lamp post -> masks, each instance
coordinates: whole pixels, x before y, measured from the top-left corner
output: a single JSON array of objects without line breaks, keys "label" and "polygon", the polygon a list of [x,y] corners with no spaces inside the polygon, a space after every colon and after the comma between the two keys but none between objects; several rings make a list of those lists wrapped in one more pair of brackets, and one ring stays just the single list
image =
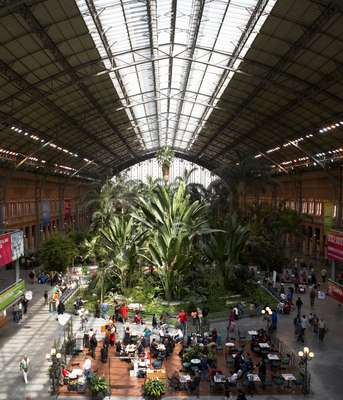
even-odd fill
[{"label": "lamp post", "polygon": [[269,332],[270,324],[270,320],[272,313],[272,311],[270,307],[268,306],[261,310],[261,314],[264,318],[266,321],[266,328],[267,332]]},{"label": "lamp post", "polygon": [[304,347],[303,351],[300,351],[299,350],[298,355],[301,359],[301,361],[304,365],[304,393],[307,394],[310,392],[310,388],[308,372],[308,362],[314,357],[314,353],[311,351],[310,351],[309,347]]},{"label": "lamp post", "polygon": [[46,354],[46,359],[52,362],[49,368],[50,373],[49,374],[51,381],[51,386],[52,392],[53,394],[57,393],[57,389],[58,387],[61,370],[61,363],[60,361],[61,357],[61,353],[57,352],[56,348],[52,348],[50,352]]}]

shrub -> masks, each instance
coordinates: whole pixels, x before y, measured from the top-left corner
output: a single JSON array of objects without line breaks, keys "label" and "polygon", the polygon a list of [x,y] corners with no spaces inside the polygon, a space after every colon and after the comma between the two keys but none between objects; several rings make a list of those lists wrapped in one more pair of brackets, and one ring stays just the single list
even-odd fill
[{"label": "shrub", "polygon": [[147,379],[143,386],[143,396],[148,400],[153,400],[158,399],[165,393],[166,389],[166,387],[164,383],[158,379]]}]

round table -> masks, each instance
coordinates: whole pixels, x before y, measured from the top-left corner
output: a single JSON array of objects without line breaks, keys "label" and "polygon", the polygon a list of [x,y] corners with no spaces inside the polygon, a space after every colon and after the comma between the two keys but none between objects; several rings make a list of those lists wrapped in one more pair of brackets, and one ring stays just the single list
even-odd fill
[{"label": "round table", "polygon": [[202,362],[200,361],[202,360],[198,359],[194,358],[196,359],[191,359],[191,364],[198,365]]}]

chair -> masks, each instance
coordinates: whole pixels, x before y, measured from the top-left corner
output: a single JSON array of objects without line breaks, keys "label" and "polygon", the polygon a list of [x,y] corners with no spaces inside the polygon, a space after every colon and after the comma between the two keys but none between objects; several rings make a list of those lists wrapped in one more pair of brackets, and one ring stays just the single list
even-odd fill
[{"label": "chair", "polygon": [[272,379],[274,384],[280,388],[282,388],[284,384],[285,380],[284,379],[281,375],[276,375],[278,376],[273,376],[273,378]]},{"label": "chair", "polygon": [[280,364],[281,369],[286,370],[290,363],[290,358],[288,357],[282,357],[281,360],[281,366]]}]

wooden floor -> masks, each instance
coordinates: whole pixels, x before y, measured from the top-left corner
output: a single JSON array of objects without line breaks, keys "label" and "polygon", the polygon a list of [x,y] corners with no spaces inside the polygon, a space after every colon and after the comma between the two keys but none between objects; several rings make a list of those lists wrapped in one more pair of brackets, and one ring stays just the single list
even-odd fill
[{"label": "wooden floor", "polygon": [[[105,364],[100,361],[100,356],[101,342],[99,342],[96,353],[96,359],[92,361],[92,369],[100,375],[105,377],[111,388],[112,396],[140,396],[142,393],[142,386],[144,382],[144,378],[130,377],[130,371],[132,367],[131,363],[116,358],[115,348],[110,348],[108,360]],[[172,355],[165,361],[163,367],[166,371],[166,375],[169,377],[176,371],[180,371],[182,367],[181,361],[178,354],[181,349],[181,345],[177,344]],[[293,393],[291,394],[301,393],[300,388],[295,388],[293,384],[289,389],[286,384],[282,390],[274,385],[262,390],[261,385],[257,384],[255,394],[270,394]],[[69,365],[70,369],[82,367],[86,354],[86,350],[78,355],[73,357]],[[220,352],[217,358],[217,369],[222,370],[225,375],[229,375],[231,371],[226,364],[223,352]],[[202,381],[200,387],[200,395],[214,395],[217,393],[210,393],[208,381]],[[72,391],[68,391],[67,386],[65,385],[60,388],[60,395],[69,396],[75,396],[79,393]],[[184,396],[188,394],[184,392],[168,392],[169,395]],[[258,363],[260,358],[252,354],[254,362]],[[237,388],[232,388],[232,393],[234,396],[237,392]],[[267,376],[271,378],[269,367]],[[291,370],[282,372],[292,372]]]}]

